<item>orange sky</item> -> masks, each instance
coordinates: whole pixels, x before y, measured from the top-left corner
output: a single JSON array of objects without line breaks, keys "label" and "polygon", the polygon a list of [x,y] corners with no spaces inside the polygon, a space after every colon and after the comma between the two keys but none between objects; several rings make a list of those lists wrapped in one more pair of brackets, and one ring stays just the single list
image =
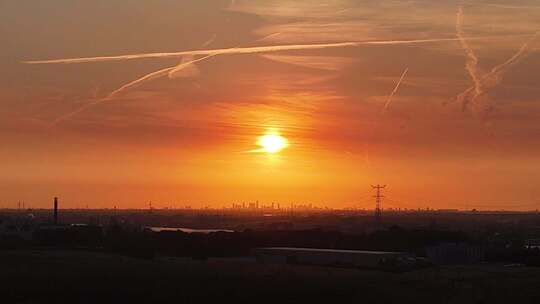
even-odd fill
[{"label": "orange sky", "polygon": [[[0,207],[15,207],[20,199],[31,207],[48,207],[52,196],[60,196],[65,207],[145,207],[151,200],[155,206],[216,207],[244,201],[312,203],[319,206],[372,208],[370,184],[388,184],[386,207],[425,208],[536,209],[540,204],[540,99],[540,38],[534,35],[540,28],[540,5],[535,1],[466,1],[357,1],[335,0],[320,1],[264,0],[132,1],[128,2],[59,0],[34,2],[0,1],[0,32],[2,43],[0,86]],[[289,140],[289,146],[277,154],[255,152],[257,139],[272,129]],[[57,60],[61,62],[29,64],[25,61]],[[399,87],[395,85],[407,69]],[[61,59],[78,59],[76,64]]]}]

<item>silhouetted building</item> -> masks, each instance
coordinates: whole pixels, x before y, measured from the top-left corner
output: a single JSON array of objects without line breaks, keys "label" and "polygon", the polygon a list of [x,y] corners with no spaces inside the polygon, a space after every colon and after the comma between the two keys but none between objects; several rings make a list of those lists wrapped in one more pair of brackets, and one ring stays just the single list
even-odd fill
[{"label": "silhouetted building", "polygon": [[99,226],[83,224],[60,225],[56,225],[40,225],[34,232],[33,236],[35,241],[39,244],[45,245],[66,246],[94,246],[99,244],[103,236],[103,229]]},{"label": "silhouetted building", "polygon": [[257,248],[252,251],[259,262],[266,263],[306,264],[309,265],[332,266],[348,267],[371,268],[384,268],[391,265],[398,267],[405,267],[409,266],[414,267],[416,260],[414,256],[410,254],[401,252],[364,251],[352,250],[317,249],[305,248],[274,247],[268,248]]},{"label": "silhouetted building", "polygon": [[426,247],[426,255],[433,263],[442,265],[459,264],[473,264],[482,262],[484,260],[485,252],[484,248],[480,246],[475,246],[464,243],[444,243],[434,246]]},{"label": "silhouetted building", "polygon": [[5,220],[0,222],[0,239],[19,239],[29,241],[27,240],[32,240],[35,227],[34,214],[27,214],[27,215]]}]

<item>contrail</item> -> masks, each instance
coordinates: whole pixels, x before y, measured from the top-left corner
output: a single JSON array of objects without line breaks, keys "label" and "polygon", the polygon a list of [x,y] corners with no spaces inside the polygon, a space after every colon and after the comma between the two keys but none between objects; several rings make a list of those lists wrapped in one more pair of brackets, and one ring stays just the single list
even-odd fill
[{"label": "contrail", "polygon": [[[112,61],[130,60],[148,58],[177,58],[185,56],[225,55],[228,54],[241,54],[264,53],[294,50],[304,50],[334,48],[351,47],[366,45],[400,45],[456,41],[460,41],[460,38],[435,38],[433,39],[399,40],[365,41],[313,44],[280,45],[272,46],[238,47],[234,48],[182,51],[178,52],[150,53],[134,54],[114,56],[89,57],[75,58],[44,60],[39,60],[23,61],[23,63],[30,64],[67,64],[97,62]],[[504,36],[493,36],[489,37],[471,37],[465,39],[481,39],[500,38]]]},{"label": "contrail", "polygon": [[[179,64],[173,70],[168,72],[168,78],[171,79],[179,77],[188,76],[196,76],[200,73],[196,66],[192,65],[183,69],[180,67],[184,64],[191,61],[195,60],[194,56],[184,56]],[[185,74],[186,72],[191,74]],[[184,71],[184,73],[180,72]]]},{"label": "contrail", "polygon": [[[197,62],[205,60],[219,54],[210,54],[205,56],[198,59],[186,61],[185,59],[188,55],[183,57],[184,60],[177,66],[165,68],[148,74],[142,77],[128,83],[115,90],[105,97],[103,98],[97,99],[87,104],[76,110],[62,116],[58,118],[51,123],[50,127],[54,126],[60,122],[81,112],[87,109],[100,103],[108,101],[112,99],[117,95],[131,88],[138,86],[147,81],[151,80],[167,75],[173,79],[175,74]],[[273,36],[282,34],[278,32],[263,37],[250,43],[253,43],[263,41]],[[188,57],[192,58],[193,56]]]},{"label": "contrail", "polygon": [[540,31],[539,31],[532,35],[532,36],[528,41],[524,43],[518,51],[513,56],[503,63],[493,68],[491,72],[496,75],[501,73],[507,70],[512,66],[519,62],[520,58],[521,60],[524,54],[525,55],[529,48],[532,43],[536,40],[540,33]]},{"label": "contrail", "polygon": [[474,52],[465,39],[463,28],[463,6],[459,6],[456,21],[456,31],[459,41],[467,56],[466,69],[472,80],[474,84],[475,94],[480,95],[482,91],[480,79],[477,67],[478,63],[478,59]]},{"label": "contrail", "polygon": [[[136,80],[130,82],[124,85],[118,89],[112,92],[106,99],[110,99],[116,95],[128,89],[132,88],[141,84],[144,82],[158,78],[167,74],[169,78],[174,78],[177,73],[186,68],[191,66],[195,63],[208,59],[215,56],[219,55],[219,53],[212,53],[198,59],[190,60],[186,60],[186,58],[193,58],[193,55],[186,55],[182,57],[182,62],[178,65],[173,67],[165,68],[161,70],[156,71],[146,75]],[[259,42],[269,38],[276,35],[280,34],[279,32],[268,35],[256,40],[251,42],[252,43]],[[232,47],[233,50],[238,47]]]},{"label": "contrail", "polygon": [[101,102],[106,101],[105,97],[100,99],[97,99],[81,107],[76,110],[62,116],[56,119],[52,122],[50,123],[48,127],[51,128],[55,126],[59,123],[83,111]]},{"label": "contrail", "polygon": [[136,80],[130,82],[122,86],[109,94],[105,99],[110,99],[114,97],[120,93],[126,90],[137,86],[141,84],[146,81],[158,78],[167,75],[171,77],[176,73],[185,68],[195,63],[204,60],[216,55],[208,55],[201,58],[193,60],[187,62],[183,62],[177,66],[165,68],[151,73],[144,76]]},{"label": "contrail", "polygon": [[[192,65],[183,69],[179,69],[184,63],[192,61],[195,59],[193,56],[184,56],[181,61],[175,68],[173,71],[169,71],[168,76],[169,79],[178,78],[176,77],[192,76],[194,77],[199,75],[200,73],[198,69],[195,65]],[[184,71],[184,73],[180,72]],[[188,74],[185,73],[190,73]]]},{"label": "contrail", "polygon": [[[114,61],[129,60],[145,58],[175,58],[187,56],[204,56],[204,57],[172,67],[166,68],[153,72],[126,84],[111,93],[106,97],[95,101],[73,112],[67,114],[54,121],[53,125],[86,109],[99,103],[110,100],[111,98],[128,89],[141,84],[146,81],[160,77],[168,74],[172,71],[177,71],[199,61],[205,60],[213,56],[231,54],[246,54],[275,52],[291,50],[300,50],[319,49],[360,46],[365,45],[393,45],[427,43],[451,41],[459,41],[459,38],[436,38],[432,39],[400,40],[368,41],[346,42],[336,43],[314,44],[280,45],[274,46],[238,47],[220,49],[200,50],[195,50],[165,53],[149,53],[113,56],[76,58],[47,60],[27,61],[23,61],[23,63],[32,64],[66,64],[109,61]],[[466,39],[479,39],[500,38],[503,36],[489,37],[474,37]],[[258,40],[262,40],[281,33],[275,33]]]},{"label": "contrail", "polygon": [[111,92],[104,100],[112,99],[114,97],[120,93],[124,91],[137,86],[148,80],[150,80],[155,79],[168,74],[171,70],[172,71],[179,66],[174,66],[176,67],[170,67],[159,70],[148,74],[140,78],[123,85],[119,88]]},{"label": "contrail", "polygon": [[470,103],[475,103],[477,98],[481,95],[487,90],[491,89],[499,85],[502,80],[503,75],[513,66],[519,62],[527,53],[531,44],[536,40],[540,33],[538,30],[528,41],[525,42],[515,54],[506,61],[492,68],[490,72],[484,75],[480,80],[480,82],[483,88],[482,92],[478,95],[474,86],[469,88],[457,96],[456,100],[462,104],[462,111],[465,111],[467,107]]},{"label": "contrail", "polygon": [[[175,78],[177,73],[178,72],[183,69],[181,67],[182,63],[188,62],[193,60],[194,58],[194,56],[183,56],[181,61],[179,65],[172,71],[169,72],[168,77],[171,78]],[[213,34],[209,39],[202,44],[203,47],[206,47],[213,43],[217,37],[217,34]],[[191,68],[194,68],[194,66],[191,66]]]},{"label": "contrail", "polygon": [[177,66],[165,68],[151,73],[144,76],[128,83],[115,90],[105,97],[104,98],[96,99],[89,103],[74,111],[68,113],[58,118],[51,123],[50,127],[54,126],[60,122],[69,118],[91,107],[103,102],[110,101],[119,94],[127,90],[140,85],[144,82],[164,76],[174,71],[178,72],[182,69],[187,67],[192,64],[196,62],[204,60],[212,56],[210,55],[194,60],[183,63]]},{"label": "contrail", "polygon": [[399,88],[407,73],[409,69],[407,67],[402,74],[396,85],[391,93],[388,97],[386,102],[382,110],[382,113],[386,112],[392,101],[393,96],[395,95]]}]

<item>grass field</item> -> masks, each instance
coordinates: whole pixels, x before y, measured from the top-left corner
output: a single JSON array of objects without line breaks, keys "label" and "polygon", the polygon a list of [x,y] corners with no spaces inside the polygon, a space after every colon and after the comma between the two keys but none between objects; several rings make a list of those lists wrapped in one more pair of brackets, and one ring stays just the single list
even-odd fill
[{"label": "grass field", "polygon": [[37,250],[33,251],[0,251],[0,274],[3,303],[190,303],[213,302],[236,303],[340,303],[347,301],[374,303],[540,303],[540,268],[494,266],[469,266],[433,268],[404,273],[390,273],[378,271],[302,266],[258,264],[251,259],[212,259],[201,261],[184,258],[170,258],[162,257],[151,260],[143,260],[96,252]]}]

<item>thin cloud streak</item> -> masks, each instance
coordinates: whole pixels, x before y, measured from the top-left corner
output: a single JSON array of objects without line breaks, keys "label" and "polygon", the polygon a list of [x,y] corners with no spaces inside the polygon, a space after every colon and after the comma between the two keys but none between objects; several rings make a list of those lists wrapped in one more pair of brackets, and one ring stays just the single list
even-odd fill
[{"label": "thin cloud streak", "polygon": [[106,98],[102,98],[100,99],[92,100],[92,101],[85,105],[79,108],[60,117],[56,119],[48,125],[48,128],[52,128],[61,122],[79,113],[84,111],[89,108],[95,105],[107,100]]},{"label": "thin cloud streak", "polygon": [[504,9],[516,9],[523,10],[536,9],[540,9],[540,6],[520,5],[515,5],[497,4],[493,3],[477,2],[469,2],[471,3],[467,3],[467,5],[486,6],[499,8]]},{"label": "thin cloud streak", "polygon": [[354,59],[349,58],[345,57],[325,56],[296,56],[284,55],[264,54],[260,57],[270,60],[281,63],[289,64],[313,69],[332,71],[337,71],[342,69],[348,66],[354,62]]},{"label": "thin cloud streak", "polygon": [[[30,64],[67,64],[97,62],[112,61],[130,60],[148,58],[176,58],[186,56],[211,55],[243,54],[264,53],[295,50],[305,50],[350,47],[354,47],[368,45],[400,45],[430,43],[459,41],[459,38],[434,38],[432,39],[400,40],[366,41],[332,43],[312,44],[280,45],[272,46],[241,47],[220,49],[181,51],[177,52],[153,53],[146,53],[125,55],[113,56],[89,57],[60,59],[46,60],[37,60],[23,61],[23,63]],[[465,39],[488,39],[509,37],[511,36],[493,36],[489,37],[470,37]]]},{"label": "thin cloud streak", "polygon": [[396,94],[409,69],[410,68],[406,68],[402,74],[396,85],[390,95],[389,95],[387,100],[383,108],[382,112],[385,113],[389,107],[395,94]]},{"label": "thin cloud streak", "polygon": [[217,36],[217,34],[213,34],[213,36],[206,41],[204,42],[202,46],[205,47],[211,44],[216,40]]}]

